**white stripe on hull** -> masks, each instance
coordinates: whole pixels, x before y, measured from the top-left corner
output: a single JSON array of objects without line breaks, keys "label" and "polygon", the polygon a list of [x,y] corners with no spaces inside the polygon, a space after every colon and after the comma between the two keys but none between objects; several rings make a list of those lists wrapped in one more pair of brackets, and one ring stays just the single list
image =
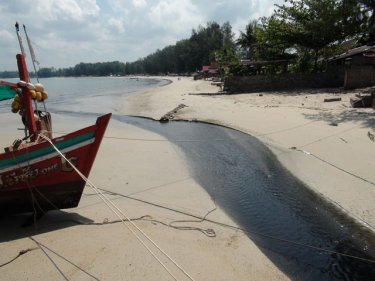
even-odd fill
[{"label": "white stripe on hull", "polygon": [[[50,159],[58,155],[59,154],[55,151],[50,153],[28,161],[22,162],[24,163],[14,165],[1,170],[1,174],[15,169],[21,168],[32,165],[36,163]],[[75,150],[93,143],[95,140],[95,138],[93,138],[83,142],[66,148],[61,150],[62,153],[67,153],[73,150]]]}]

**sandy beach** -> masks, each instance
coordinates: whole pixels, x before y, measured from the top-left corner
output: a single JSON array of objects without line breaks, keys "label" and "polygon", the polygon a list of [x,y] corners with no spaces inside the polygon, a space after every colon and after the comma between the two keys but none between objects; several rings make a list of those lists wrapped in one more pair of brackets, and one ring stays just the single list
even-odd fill
[{"label": "sandy beach", "polygon": [[[129,223],[109,223],[117,220],[116,216],[106,207],[90,188],[86,187],[78,209],[50,212],[35,227],[21,228],[25,215],[2,219],[3,226],[0,243],[0,265],[15,257],[21,251],[31,249],[9,264],[0,267],[0,280],[175,280],[211,280],[289,280],[245,234],[240,231],[197,219],[207,215],[208,219],[235,226],[234,222],[220,209],[201,186],[190,175],[183,156],[175,146],[159,135],[117,121],[112,119],[89,178],[96,186],[112,193],[105,193],[141,229],[175,261],[188,275],[184,273],[149,242],[142,238],[172,274],[165,270],[131,232],[137,230]],[[198,120],[227,126],[255,136],[270,148],[283,165],[315,192],[371,230],[375,228],[374,186],[375,177],[370,168],[375,156],[374,143],[368,136],[368,132],[373,133],[375,129],[374,109],[352,109],[348,100],[354,93],[338,91],[303,91],[275,93],[223,95],[208,81],[167,77],[173,82],[166,86],[131,95],[123,100],[122,114],[148,117],[158,120],[170,111],[176,120]],[[93,122],[92,118],[76,118],[53,114],[54,126],[60,132],[72,131]],[[2,129],[0,144],[11,144],[16,137],[17,115],[1,114],[0,122]],[[324,98],[333,96],[342,98],[341,102],[323,103]],[[169,225],[189,227],[189,230],[176,229]],[[173,113],[181,103],[186,106]]]},{"label": "sandy beach", "polygon": [[[119,220],[88,186],[86,187],[78,208],[60,211],[51,211],[34,226],[25,228],[20,226],[30,215],[21,215],[2,218],[3,230],[0,240],[0,264],[10,263],[0,267],[0,280],[248,280],[249,276],[254,280],[289,280],[243,232],[198,219],[204,217],[208,219],[229,225],[236,226],[232,220],[218,207],[201,186],[191,177],[181,154],[174,145],[158,135],[112,119],[90,176],[90,181],[100,188],[120,195],[105,193],[148,237],[166,253],[162,253],[146,239],[129,223],[110,223]],[[8,144],[13,142],[14,138],[22,136],[22,131],[17,131],[15,125],[19,124],[18,115],[1,114],[2,133],[0,139],[1,143]],[[77,118],[58,115],[53,115],[54,126],[59,133],[64,133],[93,123],[92,118]],[[135,232],[170,272],[169,274],[132,233]],[[12,261],[22,251],[27,252]]]},{"label": "sandy beach", "polygon": [[[374,142],[371,137],[375,130],[374,110],[370,108],[351,108],[350,98],[364,90],[348,91],[336,89],[304,90],[289,92],[246,93],[229,95],[218,93],[219,89],[208,81],[194,81],[190,78],[171,79],[175,82],[162,89],[158,89],[135,95],[125,101],[124,110],[125,114],[146,116],[158,120],[167,112],[182,104],[187,105],[174,115],[174,119],[202,121],[227,126],[255,136],[270,148],[282,164],[309,187],[343,211],[372,230],[375,230],[375,189],[375,175],[370,167],[374,162],[375,153]],[[324,102],[324,98],[342,98],[337,102]]]}]

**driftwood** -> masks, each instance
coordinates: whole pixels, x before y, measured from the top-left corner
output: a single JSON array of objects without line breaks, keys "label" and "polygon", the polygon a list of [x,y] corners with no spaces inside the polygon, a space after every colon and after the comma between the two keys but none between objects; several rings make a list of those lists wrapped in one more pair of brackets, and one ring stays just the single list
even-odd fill
[{"label": "driftwood", "polygon": [[325,101],[323,102],[331,102],[340,101],[343,99],[339,98],[327,98],[323,100]]},{"label": "driftwood", "polygon": [[166,122],[170,121],[168,120],[173,120],[175,116],[175,114],[177,114],[179,110],[185,108],[183,107],[188,107],[184,104],[181,104],[179,105],[174,109],[170,111],[163,116],[161,117],[159,121],[163,123]]}]

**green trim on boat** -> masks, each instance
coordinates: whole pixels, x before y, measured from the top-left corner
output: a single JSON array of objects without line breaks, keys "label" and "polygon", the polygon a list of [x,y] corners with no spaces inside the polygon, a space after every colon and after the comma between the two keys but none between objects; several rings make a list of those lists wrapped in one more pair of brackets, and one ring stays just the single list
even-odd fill
[{"label": "green trim on boat", "polygon": [[[0,169],[2,169],[15,165],[22,164],[23,162],[30,161],[39,157],[55,152],[55,149],[51,146],[49,144],[49,146],[42,148],[38,150],[27,153],[14,157],[9,158],[2,160],[0,160]],[[72,138],[68,140],[64,140],[60,142],[55,143],[55,146],[60,150],[64,149],[88,140],[94,137],[94,132],[89,132],[82,135]]]},{"label": "green trim on boat", "polygon": [[17,93],[15,89],[7,85],[0,85],[0,101],[2,100],[6,100],[14,98]]}]

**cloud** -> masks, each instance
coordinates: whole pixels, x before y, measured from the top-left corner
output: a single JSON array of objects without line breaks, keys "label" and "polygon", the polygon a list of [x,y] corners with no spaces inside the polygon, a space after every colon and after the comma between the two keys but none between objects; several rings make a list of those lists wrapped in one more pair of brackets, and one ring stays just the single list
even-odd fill
[{"label": "cloud", "polygon": [[143,8],[147,6],[147,2],[144,0],[132,0],[132,3],[134,7],[139,8]]},{"label": "cloud", "polygon": [[110,18],[108,21],[109,26],[110,26],[114,27],[117,31],[117,32],[121,34],[125,32],[125,28],[124,25],[123,20],[116,18]]},{"label": "cloud", "polygon": [[197,25],[202,23],[203,19],[197,6],[193,5],[190,0],[183,0],[179,1],[171,0],[162,0],[164,1],[159,1],[156,5],[152,6],[148,14],[149,19],[156,27],[160,27],[165,30],[171,30],[175,32],[185,31],[186,29],[190,30]]},{"label": "cloud", "polygon": [[13,43],[14,41],[14,36],[9,32],[5,30],[0,30],[0,36],[2,43]]},{"label": "cloud", "polygon": [[45,18],[49,20],[64,20],[83,21],[88,16],[96,16],[99,12],[99,8],[96,4],[96,0],[65,0],[43,1],[32,1],[40,15],[44,15]]},{"label": "cloud", "polygon": [[92,62],[117,60],[124,61],[134,61],[168,45],[177,43],[176,41],[190,37],[191,30],[210,21],[215,21],[221,24],[229,20],[232,25],[234,33],[245,29],[246,24],[252,19],[271,14],[274,2],[281,3],[285,0],[235,0],[227,1],[221,0],[213,1],[191,0],[49,0],[13,0],[11,1],[0,1],[0,9],[2,18],[0,26],[0,70],[15,70],[16,66],[14,58],[18,48],[18,44],[14,29],[15,20],[25,24],[34,44],[34,48],[42,67],[68,67],[80,62]]}]

